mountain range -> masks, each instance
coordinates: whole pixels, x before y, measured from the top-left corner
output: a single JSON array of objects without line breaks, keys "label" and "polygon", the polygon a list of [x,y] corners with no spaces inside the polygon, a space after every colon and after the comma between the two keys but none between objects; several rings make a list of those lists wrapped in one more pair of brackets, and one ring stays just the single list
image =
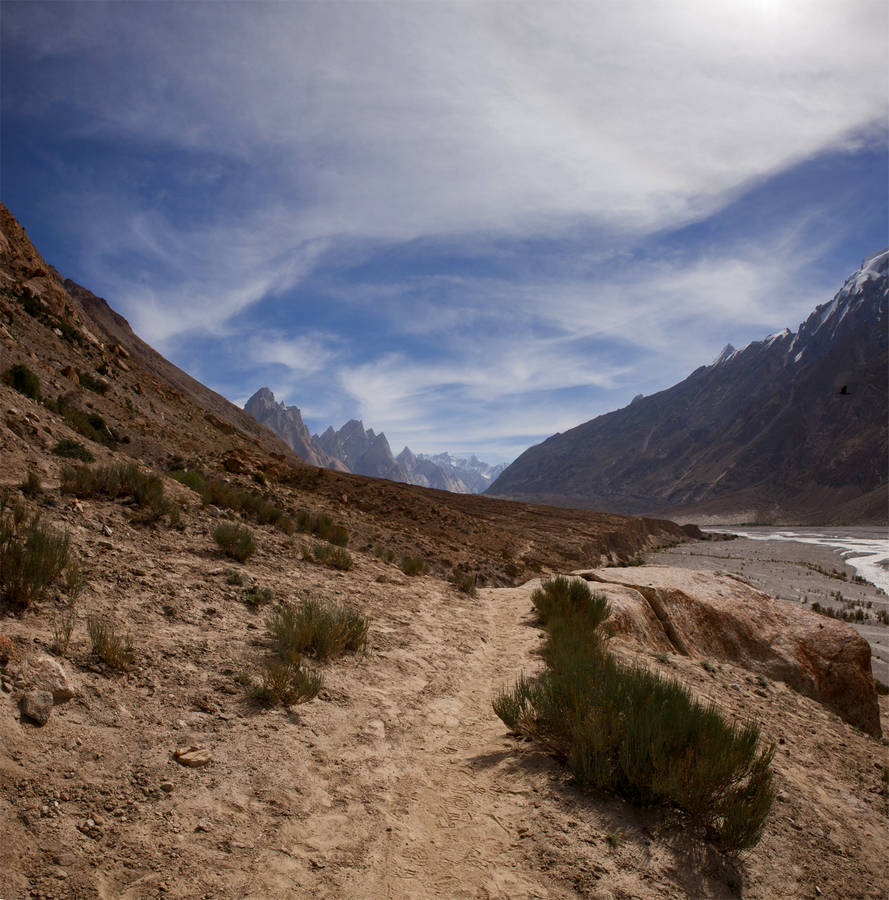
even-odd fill
[{"label": "mountain range", "polygon": [[636,397],[627,407],[598,417],[526,450],[504,471],[488,491],[490,495],[540,503],[634,513],[727,517],[738,520],[854,523],[887,522],[887,396],[887,297],[889,293],[889,248],[867,258],[830,302],[818,306],[794,333],[787,329],[738,350],[729,344],[711,365],[700,367],[681,383],[648,397]]},{"label": "mountain range", "polygon": [[350,420],[338,430],[329,427],[321,434],[312,435],[304,422],[299,408],[276,401],[273,392],[266,386],[250,397],[244,408],[246,412],[277,435],[303,459],[310,464],[357,474],[458,493],[481,493],[489,487],[506,466],[492,466],[479,460],[473,455],[466,460],[444,453],[434,455],[414,454],[407,446],[395,457],[385,435],[366,428],[360,420]]}]

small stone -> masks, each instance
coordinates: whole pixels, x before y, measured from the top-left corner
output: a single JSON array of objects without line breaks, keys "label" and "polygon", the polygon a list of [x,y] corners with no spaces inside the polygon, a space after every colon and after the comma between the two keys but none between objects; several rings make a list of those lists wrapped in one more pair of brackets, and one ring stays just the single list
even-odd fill
[{"label": "small stone", "polygon": [[174,753],[174,758],[182,765],[189,767],[201,767],[209,764],[212,760],[212,755],[208,749],[194,745],[178,748]]},{"label": "small stone", "polygon": [[107,524],[103,524],[101,530],[104,535],[108,537],[112,537],[113,531]]},{"label": "small stone", "polygon": [[168,793],[172,793],[174,789],[173,783],[169,781],[162,781],[159,786],[161,791]]},{"label": "small stone", "polygon": [[48,691],[35,690],[27,692],[22,699],[21,708],[22,714],[42,726],[48,721],[53,707],[53,695]]},{"label": "small stone", "polygon": [[71,699],[76,695],[76,688],[71,676],[63,664],[58,660],[46,654],[41,654],[27,661],[25,673],[27,680],[33,688],[48,691],[52,694],[54,703],[61,703]]}]

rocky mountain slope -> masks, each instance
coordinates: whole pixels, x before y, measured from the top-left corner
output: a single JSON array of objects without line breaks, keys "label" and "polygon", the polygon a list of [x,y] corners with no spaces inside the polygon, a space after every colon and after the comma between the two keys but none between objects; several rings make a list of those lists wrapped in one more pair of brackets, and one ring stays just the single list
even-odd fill
[{"label": "rocky mountain slope", "polygon": [[[729,578],[677,587],[658,571],[600,567],[700,533],[667,521],[538,506],[417,487],[306,465],[264,428],[152,352],[106,304],[60,282],[5,210],[0,226],[0,376],[26,366],[40,388],[23,392],[0,380],[0,519],[11,524],[16,504],[67,539],[74,563],[27,607],[16,605],[0,585],[0,896],[71,900],[107,898],[403,898],[632,896],[644,900],[689,896],[767,898],[886,897],[885,747],[847,719],[873,729],[874,693],[856,632],[832,621],[827,631],[845,643],[841,676],[857,686],[852,705],[836,703],[818,617],[801,610],[812,633],[805,660],[792,659],[792,643],[766,602]],[[516,744],[490,707],[495,692],[540,665],[540,633],[529,613],[531,592],[542,575],[579,570],[598,576],[627,621],[648,622],[654,638],[627,626],[613,637],[617,652],[681,682],[735,721],[757,720],[775,751],[777,798],[762,842],[739,860],[677,830],[668,814],[577,791],[551,755]],[[265,707],[255,700],[273,653],[267,619],[278,603],[344,604],[370,620],[366,650],[325,662],[307,654],[302,663],[324,679],[319,696],[299,707]],[[148,497],[72,488],[58,445],[89,451],[99,465],[132,465],[162,488],[164,504],[152,513]],[[240,561],[227,555],[213,536],[220,526],[250,528],[256,550]],[[663,611],[686,647],[662,643],[644,587],[654,584],[664,595]],[[116,669],[96,651],[97,624],[129,645],[125,666]],[[757,639],[759,625],[780,653],[756,657],[713,635]],[[333,568],[320,525],[334,525],[350,564]],[[169,476],[176,473],[193,485],[199,471],[217,487],[211,498]],[[463,593],[450,579],[455,571],[475,577],[478,594]],[[746,602],[752,632],[726,616]],[[419,557],[428,571],[410,577],[404,557]],[[812,697],[790,686],[814,672]],[[270,504],[285,518],[258,516]]]},{"label": "rocky mountain slope", "polygon": [[268,387],[262,387],[245,403],[245,411],[284,440],[300,457],[311,464],[348,472],[457,493],[480,493],[488,487],[505,466],[490,466],[474,457],[462,459],[443,453],[432,456],[415,454],[406,446],[396,458],[385,435],[366,428],[360,420],[350,420],[337,431],[330,427],[321,435],[310,434],[297,407],[276,403],[274,395]]},{"label": "rocky mountain slope", "polygon": [[263,387],[250,397],[244,407],[244,411],[281,438],[296,454],[311,465],[327,467],[339,471],[350,471],[341,460],[327,454],[320,446],[303,421],[300,409],[294,406],[286,406],[283,402],[277,403],[270,388]]},{"label": "rocky mountain slope", "polygon": [[728,346],[712,365],[699,368],[680,384],[555,436],[524,452],[488,490],[491,495],[581,507],[640,513],[735,516],[746,520],[850,523],[887,521],[887,397],[887,297],[889,293],[889,249],[868,258],[831,301],[816,308],[795,334],[787,330],[737,350]]}]

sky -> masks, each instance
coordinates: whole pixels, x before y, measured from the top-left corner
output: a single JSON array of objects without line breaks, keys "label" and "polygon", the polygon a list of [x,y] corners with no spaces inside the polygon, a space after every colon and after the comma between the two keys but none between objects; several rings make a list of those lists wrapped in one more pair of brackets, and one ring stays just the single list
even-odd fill
[{"label": "sky", "polygon": [[582,2],[329,0],[325,2],[51,2],[3,0],[0,11],[0,195],[49,264],[109,301],[139,335],[176,364],[238,405],[265,384],[319,432],[355,417],[388,436],[394,451],[476,453],[490,462],[507,461],[547,437],[676,383],[721,352],[802,322],[816,305],[829,300],[864,257],[888,244],[889,10],[884,0],[586,0]]}]

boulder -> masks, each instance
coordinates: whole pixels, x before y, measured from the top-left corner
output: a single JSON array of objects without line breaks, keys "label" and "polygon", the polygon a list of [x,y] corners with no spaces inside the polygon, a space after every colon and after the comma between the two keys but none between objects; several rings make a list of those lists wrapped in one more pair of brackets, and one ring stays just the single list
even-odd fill
[{"label": "boulder", "polygon": [[870,645],[848,624],[772,598],[729,575],[660,566],[646,566],[627,569],[609,568],[583,573],[583,577],[596,582],[612,603],[611,629],[614,635],[654,651],[669,650],[695,658],[727,661],[786,684],[826,705],[848,722],[878,738],[881,734],[878,702],[871,670]]}]

